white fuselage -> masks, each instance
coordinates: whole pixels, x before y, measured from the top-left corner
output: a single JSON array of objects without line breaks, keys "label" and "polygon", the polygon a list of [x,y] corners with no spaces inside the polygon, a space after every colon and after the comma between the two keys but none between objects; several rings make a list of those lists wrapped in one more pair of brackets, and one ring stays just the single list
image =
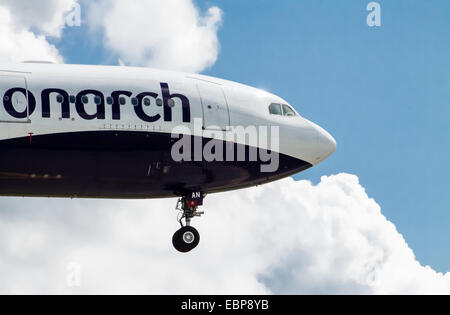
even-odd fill
[{"label": "white fuselage", "polygon": [[[196,189],[213,192],[240,188],[275,180],[320,163],[334,152],[337,143],[326,131],[297,114],[289,116],[268,111],[271,104],[289,105],[286,101],[270,93],[237,83],[206,76],[141,68],[24,63],[20,64],[0,64],[0,141],[3,158],[0,163],[0,195],[66,196],[126,198],[164,197],[177,194],[179,190]],[[193,137],[227,142],[227,138],[237,127],[258,129],[263,126],[277,128],[277,145],[247,137],[235,138],[233,143],[246,147],[275,150],[282,155],[280,170],[261,176],[255,173],[255,165],[238,163],[226,164],[216,161],[209,165],[207,161],[196,161],[199,173],[189,175],[195,183],[189,184],[189,178],[182,178],[183,166],[169,161],[170,146],[166,146],[175,130],[180,134],[188,134]],[[17,154],[27,154],[29,159],[39,159],[35,162],[14,163],[14,159],[26,159]],[[132,192],[139,184],[146,187],[139,193]],[[66,188],[59,190],[57,182],[65,181]],[[163,165],[167,167],[154,174],[150,173]],[[83,190],[89,180],[91,191]],[[124,171],[113,175],[115,167]],[[293,160],[306,164],[293,166]],[[71,168],[81,167],[77,175]],[[195,164],[183,164],[192,170]],[[121,163],[135,163],[135,168]],[[82,163],[96,164],[85,168]],[[8,179],[14,187],[8,188]],[[152,195],[153,186],[158,191]],[[41,186],[34,192],[33,186]],[[227,167],[231,172],[225,176]],[[131,183],[133,178],[141,179]],[[144,134],[149,140],[143,140]],[[19,189],[25,186],[23,193]],[[107,163],[107,170],[102,170]]]}]

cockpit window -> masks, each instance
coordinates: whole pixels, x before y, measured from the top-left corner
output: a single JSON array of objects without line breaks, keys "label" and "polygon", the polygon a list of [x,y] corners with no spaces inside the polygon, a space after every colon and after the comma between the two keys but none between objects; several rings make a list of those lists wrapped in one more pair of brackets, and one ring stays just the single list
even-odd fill
[{"label": "cockpit window", "polygon": [[281,104],[277,104],[273,103],[275,104],[271,104],[269,107],[270,114],[277,115],[283,116],[282,115],[282,113]]},{"label": "cockpit window", "polygon": [[297,115],[293,109],[289,106],[287,105],[283,105],[283,115],[286,116],[290,117],[295,116]]}]

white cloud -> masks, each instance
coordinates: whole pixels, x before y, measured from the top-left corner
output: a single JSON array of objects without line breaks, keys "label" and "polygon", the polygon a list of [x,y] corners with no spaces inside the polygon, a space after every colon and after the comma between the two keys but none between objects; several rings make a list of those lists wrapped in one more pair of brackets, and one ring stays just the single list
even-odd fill
[{"label": "white cloud", "polygon": [[52,36],[56,37],[60,36],[65,22],[65,14],[71,9],[76,0],[44,0],[40,1],[10,0],[1,0],[0,5],[0,62],[18,62],[26,60],[45,60],[49,61],[62,62],[63,59],[56,48],[48,42],[47,36]]},{"label": "white cloud", "polygon": [[21,0],[0,0],[0,6],[7,7],[14,18],[14,22],[17,27],[21,27],[25,29],[29,29],[34,28],[46,35],[49,35],[59,37],[65,25],[65,14],[71,11],[77,0],[41,0],[37,1]]},{"label": "white cloud", "polygon": [[57,50],[53,45],[49,44],[44,36],[40,35],[38,36],[26,29],[16,28],[12,22],[11,12],[0,5],[0,62],[18,62],[26,60],[39,60],[60,61],[62,59]]},{"label": "white cloud", "polygon": [[[257,188],[208,196],[205,207],[206,215],[193,221],[202,234],[202,241],[195,251],[186,255],[176,253],[171,246],[171,234],[178,228],[175,219],[174,200],[115,201],[32,199],[1,199],[0,228],[0,293],[176,293],[207,294],[320,293],[450,293],[450,276],[437,273],[430,268],[421,266],[393,224],[383,216],[377,203],[368,197],[355,175],[342,174],[325,178],[316,187],[307,181],[284,180]],[[65,268],[69,262],[78,262],[82,268],[82,287],[69,289],[65,283],[67,275]]]},{"label": "white cloud", "polygon": [[123,1],[119,0],[100,0],[90,6],[88,19],[90,24],[101,28],[104,35],[105,46],[119,55],[127,64],[153,67],[192,72],[199,72],[213,65],[217,59],[219,51],[219,42],[217,36],[217,32],[222,20],[222,11],[217,7],[210,7],[206,13],[202,15],[191,0],[168,0],[164,1],[150,0]]},{"label": "white cloud", "polygon": [[[101,0],[94,2],[82,1],[82,10],[88,17],[89,24],[94,27],[99,27],[104,35],[104,44],[106,48],[117,54],[129,65],[146,66],[193,72],[199,72],[213,65],[217,59],[219,51],[217,32],[222,20],[222,11],[217,7],[211,7],[204,13],[200,13],[191,0],[168,0],[163,2],[154,0],[137,0],[132,2],[113,0]],[[64,60],[54,45],[50,44],[47,37],[60,37],[65,24],[67,14],[72,9],[77,0],[46,0],[31,2],[27,0],[0,0],[0,62],[17,62],[25,60],[46,60],[60,62]]]}]

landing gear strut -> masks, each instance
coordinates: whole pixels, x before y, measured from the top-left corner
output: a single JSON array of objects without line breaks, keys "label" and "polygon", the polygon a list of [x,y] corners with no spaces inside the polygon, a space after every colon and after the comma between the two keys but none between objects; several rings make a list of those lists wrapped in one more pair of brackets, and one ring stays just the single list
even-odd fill
[{"label": "landing gear strut", "polygon": [[200,236],[197,230],[191,226],[191,220],[195,217],[199,217],[205,213],[198,211],[198,207],[203,204],[204,195],[200,192],[196,192],[180,198],[177,203],[176,210],[181,212],[179,216],[178,221],[182,227],[173,235],[172,242],[176,250],[183,253],[189,252],[195,248],[196,248],[200,241]]}]

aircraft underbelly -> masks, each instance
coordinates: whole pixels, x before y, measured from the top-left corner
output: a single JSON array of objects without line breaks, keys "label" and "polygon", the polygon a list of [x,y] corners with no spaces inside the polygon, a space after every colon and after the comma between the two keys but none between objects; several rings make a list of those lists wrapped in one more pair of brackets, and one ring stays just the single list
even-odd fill
[{"label": "aircraft underbelly", "polygon": [[92,132],[64,133],[20,138],[0,141],[0,196],[70,197],[89,198],[119,198],[127,199],[172,197],[188,191],[201,191],[208,193],[235,189],[260,184],[294,174],[312,166],[308,163],[285,155],[279,156],[280,166],[277,172],[263,174],[260,170],[261,162],[216,161],[212,162],[200,161],[190,161],[174,162],[170,154],[173,141],[170,134],[146,132],[116,131],[97,131]]}]

